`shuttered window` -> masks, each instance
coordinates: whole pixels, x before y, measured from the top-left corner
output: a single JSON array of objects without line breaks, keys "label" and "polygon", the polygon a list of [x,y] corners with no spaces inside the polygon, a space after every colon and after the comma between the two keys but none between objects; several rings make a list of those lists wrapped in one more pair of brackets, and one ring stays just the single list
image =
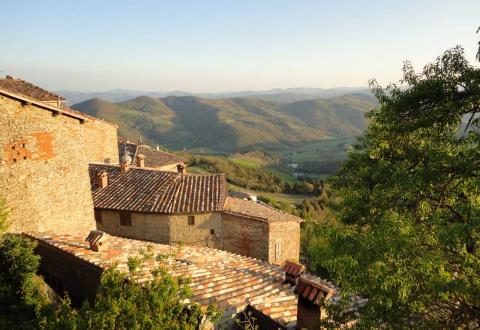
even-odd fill
[{"label": "shuttered window", "polygon": [[188,225],[192,225],[191,226],[195,225],[195,217],[193,216],[188,216]]},{"label": "shuttered window", "polygon": [[282,253],[282,246],[281,241],[276,241],[275,244],[275,261],[276,261],[280,260]]},{"label": "shuttered window", "polygon": [[120,212],[120,224],[123,226],[131,226],[131,214],[128,212]]}]

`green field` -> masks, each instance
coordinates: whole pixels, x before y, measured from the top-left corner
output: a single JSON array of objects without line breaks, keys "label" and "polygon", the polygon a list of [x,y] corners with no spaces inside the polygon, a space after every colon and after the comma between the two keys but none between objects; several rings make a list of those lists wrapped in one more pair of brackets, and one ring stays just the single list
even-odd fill
[{"label": "green field", "polygon": [[294,163],[299,163],[307,161],[311,161],[340,160],[344,159],[348,145],[350,145],[355,142],[356,137],[349,137],[345,138],[334,138],[316,142],[308,143],[301,146],[295,147],[285,150],[275,152],[276,155],[290,160]]}]

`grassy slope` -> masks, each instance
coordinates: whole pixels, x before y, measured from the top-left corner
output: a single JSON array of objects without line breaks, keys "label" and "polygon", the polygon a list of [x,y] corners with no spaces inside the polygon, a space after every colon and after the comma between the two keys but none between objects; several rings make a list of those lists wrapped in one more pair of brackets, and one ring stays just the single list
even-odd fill
[{"label": "grassy slope", "polygon": [[73,106],[74,109],[117,123],[120,127],[119,135],[128,137],[133,140],[140,136],[152,144],[158,143],[176,151],[185,148],[209,153],[246,151],[258,148],[270,150],[283,150],[322,140],[332,136],[350,136],[358,133],[366,126],[362,114],[375,103],[366,95],[352,95],[329,99],[300,101],[287,104],[280,104],[257,99],[236,98],[224,99],[206,99],[195,97],[168,97],[160,99],[143,96],[126,102],[112,103],[94,99]]}]

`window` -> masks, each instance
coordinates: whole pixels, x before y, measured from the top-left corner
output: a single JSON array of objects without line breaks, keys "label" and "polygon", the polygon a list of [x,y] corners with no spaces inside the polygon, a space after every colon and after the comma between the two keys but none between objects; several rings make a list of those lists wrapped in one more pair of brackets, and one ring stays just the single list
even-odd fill
[{"label": "window", "polygon": [[94,212],[95,221],[98,223],[101,223],[102,221],[102,214],[101,210],[97,209],[95,209]]},{"label": "window", "polygon": [[193,216],[188,216],[188,225],[192,226],[195,225],[195,217]]},{"label": "window", "polygon": [[211,235],[215,235],[215,230],[214,229],[210,229],[210,233]]},{"label": "window", "polygon": [[281,255],[282,251],[281,253],[282,246],[281,241],[276,241],[275,244],[275,260],[278,261],[281,257]]},{"label": "window", "polygon": [[120,224],[123,226],[131,226],[131,214],[128,212],[120,212]]}]

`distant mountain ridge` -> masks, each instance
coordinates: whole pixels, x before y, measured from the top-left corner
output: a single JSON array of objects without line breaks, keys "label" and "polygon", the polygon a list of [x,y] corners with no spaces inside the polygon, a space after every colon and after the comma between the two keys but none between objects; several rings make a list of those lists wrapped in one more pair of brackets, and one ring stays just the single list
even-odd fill
[{"label": "distant mountain ridge", "polygon": [[99,98],[106,101],[113,102],[123,102],[141,96],[150,96],[156,98],[163,98],[169,96],[195,96],[205,98],[231,98],[236,97],[255,98],[273,102],[278,102],[285,103],[316,98],[328,98],[340,96],[353,93],[370,94],[368,88],[358,87],[340,87],[327,89],[317,88],[290,88],[282,89],[278,88],[267,90],[209,93],[194,93],[183,91],[161,92],[118,89],[102,92],[85,92],[65,90],[61,90],[54,92],[67,99],[70,104],[76,104],[94,98]]},{"label": "distant mountain ridge", "polygon": [[260,148],[268,150],[279,150],[310,141],[318,141],[333,137],[356,136],[366,128],[364,113],[375,106],[376,102],[372,95],[359,93],[324,99],[310,99],[286,103],[272,102],[257,98],[236,97],[228,98],[206,98],[194,96],[170,96],[159,98],[148,96],[140,96],[127,101],[117,102],[110,102],[97,98],[91,99],[72,106],[73,109],[119,124],[119,135],[133,139],[141,138],[149,144],[160,144],[174,150],[186,149],[210,152],[240,152]]}]

